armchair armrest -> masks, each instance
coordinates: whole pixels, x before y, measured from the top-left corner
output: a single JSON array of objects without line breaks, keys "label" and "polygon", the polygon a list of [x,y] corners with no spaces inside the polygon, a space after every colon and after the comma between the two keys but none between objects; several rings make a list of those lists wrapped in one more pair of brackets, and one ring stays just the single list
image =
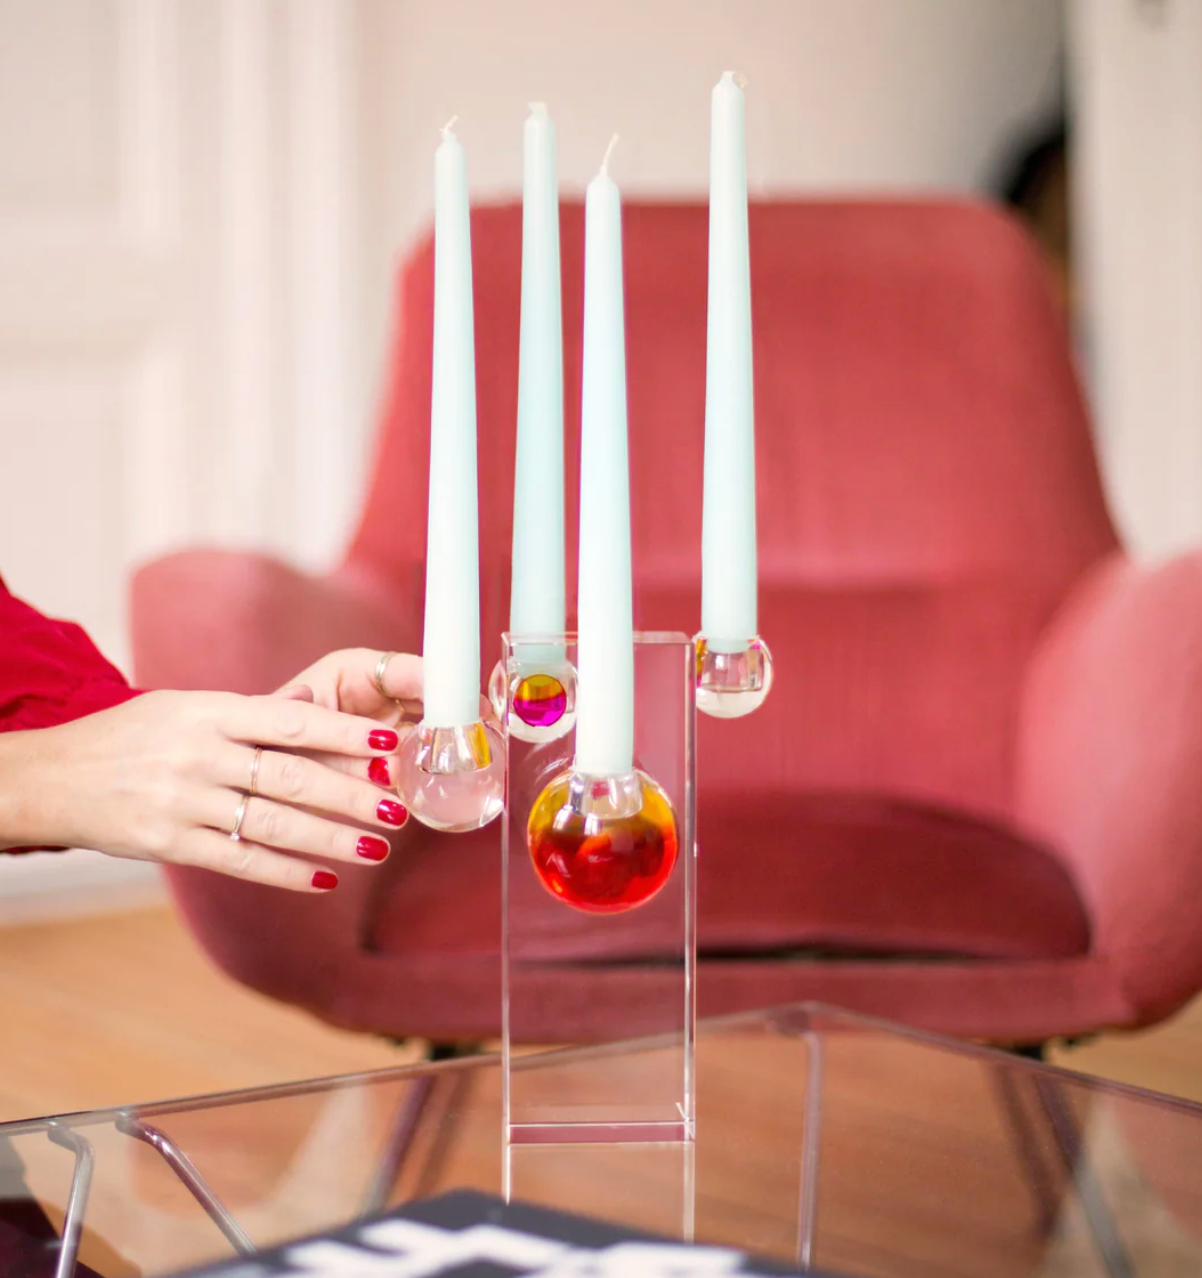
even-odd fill
[{"label": "armchair armrest", "polygon": [[1016,784],[1016,818],[1059,850],[1074,874],[1092,916],[1095,952],[1110,966],[1121,991],[1141,1023],[1168,1016],[1202,987],[1202,553],[1195,552],[1153,569],[1141,568],[1117,554],[1100,563],[1078,586],[1051,624],[1028,669],[1020,715]]},{"label": "armchair armrest", "polygon": [[349,567],[327,577],[312,577],[265,555],[211,550],[195,550],[173,554],[147,564],[135,573],[131,586],[130,611],[135,682],[140,686],[261,693],[279,686],[304,667],[331,650],[355,646],[420,651],[422,606],[420,570],[415,569],[411,591],[385,587]]},{"label": "armchair armrest", "polygon": [[[133,578],[130,601],[135,677],[140,687],[204,688],[250,693],[269,692],[328,651],[353,645],[418,652],[421,638],[421,577],[415,569],[412,592],[381,584],[353,565],[317,579],[263,555],[199,550],[174,554],[145,565]],[[328,985],[359,956],[366,922],[392,878],[389,867],[347,866],[339,867],[340,889],[326,897],[296,895],[189,867],[169,866],[165,875],[178,909],[211,959],[229,975],[266,995],[325,1014],[330,1002]],[[392,834],[394,846],[411,832]]]}]

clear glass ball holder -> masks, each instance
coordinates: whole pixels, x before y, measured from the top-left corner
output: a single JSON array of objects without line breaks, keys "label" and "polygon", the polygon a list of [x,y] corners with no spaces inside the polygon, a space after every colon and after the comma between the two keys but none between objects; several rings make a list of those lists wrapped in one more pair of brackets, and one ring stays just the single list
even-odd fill
[{"label": "clear glass ball holder", "polygon": [[753,712],[762,705],[772,687],[773,669],[771,654],[765,642],[758,635],[741,646],[724,644],[712,647],[702,634],[695,638],[696,656],[696,704],[698,710],[714,718],[727,719],[742,717]]},{"label": "clear glass ball holder", "polygon": [[423,722],[403,737],[397,753],[398,771],[394,789],[415,819],[434,830],[458,833],[482,828],[498,817],[503,810],[505,789],[505,742],[496,727],[483,721],[452,727],[432,727]]},{"label": "clear glass ball holder", "polygon": [[665,886],[673,871],[679,850],[678,819],[664,790],[647,773],[637,770],[618,776],[589,776],[573,768],[560,772],[542,791],[531,808],[527,824],[527,844],[536,877],[551,894],[569,906],[590,913],[618,913],[646,904]]},{"label": "clear glass ball holder", "polygon": [[533,659],[511,660],[507,665],[499,660],[491,673],[488,686],[488,699],[494,713],[512,737],[531,744],[553,741],[567,734],[574,727],[576,706],[576,673],[572,664],[562,658],[562,653],[557,659],[553,654],[543,661]]}]

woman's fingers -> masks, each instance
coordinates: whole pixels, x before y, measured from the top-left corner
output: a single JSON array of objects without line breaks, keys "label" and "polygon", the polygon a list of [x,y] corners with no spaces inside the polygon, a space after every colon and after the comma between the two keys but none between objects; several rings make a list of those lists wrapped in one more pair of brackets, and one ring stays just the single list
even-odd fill
[{"label": "woman's fingers", "polygon": [[[387,661],[381,682],[384,691],[391,698],[420,705],[423,694],[422,660],[420,656],[404,653],[396,653]],[[368,653],[373,678],[380,654]]]},{"label": "woman's fingers", "polygon": [[249,840],[232,841],[228,836],[210,829],[192,829],[180,843],[171,859],[178,863],[211,870],[246,880],[295,891],[317,893],[326,892],[337,886],[338,878],[336,872],[289,856],[285,853]]},{"label": "woman's fingers", "polygon": [[392,790],[399,772],[398,758],[396,754],[375,756],[369,760],[325,753],[316,753],[309,756],[316,764],[352,778],[369,782],[380,789],[387,791]]},{"label": "woman's fingers", "polygon": [[[388,856],[390,848],[386,838],[293,806],[267,798],[260,794],[248,799],[240,831],[243,840],[281,850],[356,864],[372,864],[381,862]],[[204,803],[204,811],[198,814],[200,823],[229,837],[242,796],[233,791],[215,791]]]},{"label": "woman's fingers", "polygon": [[[264,749],[260,755],[255,787],[256,795],[364,825],[395,829],[403,825],[408,817],[407,811],[396,799],[382,792],[382,785],[373,781],[382,767],[391,778],[396,769],[388,769],[389,758],[381,756],[368,760],[336,755],[322,756],[331,764],[303,755]],[[248,790],[254,752],[238,747],[238,757],[224,770],[223,780],[235,790]],[[332,766],[336,762],[346,768]]]},{"label": "woman's fingers", "polygon": [[397,749],[398,737],[394,729],[373,719],[346,714],[302,701],[272,696],[242,697],[231,696],[218,722],[222,730],[231,740],[295,750],[301,749],[361,757],[389,753]]}]

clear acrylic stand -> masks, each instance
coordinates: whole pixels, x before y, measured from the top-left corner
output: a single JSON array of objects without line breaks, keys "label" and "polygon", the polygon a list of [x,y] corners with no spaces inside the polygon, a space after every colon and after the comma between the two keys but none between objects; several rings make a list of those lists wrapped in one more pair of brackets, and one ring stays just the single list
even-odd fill
[{"label": "clear acrylic stand", "polygon": [[[635,765],[661,786],[675,812],[678,849],[670,874],[654,896],[633,908],[582,910],[553,895],[535,869],[526,838],[531,809],[549,782],[574,764],[575,731],[554,740],[530,743],[507,731],[507,789],[503,826],[503,1114],[507,1192],[518,1197],[549,1177],[562,1181],[585,1159],[607,1169],[630,1160],[631,1168],[658,1166],[663,1219],[647,1224],[689,1234],[692,1208],[692,1150],[695,1128],[695,1041],[696,904],[694,767],[695,647],[684,633],[660,632],[635,635]],[[553,651],[575,667],[575,635],[504,637],[503,666],[526,669],[537,652]],[[596,1051],[557,1067],[542,1054],[538,1069],[523,1069],[521,1057],[532,1046],[596,1044]],[[663,1191],[664,1183],[681,1186],[680,1197]],[[620,1054],[605,1049],[620,1040],[626,1044]],[[631,1052],[630,1039],[642,1040],[643,1051]]]}]

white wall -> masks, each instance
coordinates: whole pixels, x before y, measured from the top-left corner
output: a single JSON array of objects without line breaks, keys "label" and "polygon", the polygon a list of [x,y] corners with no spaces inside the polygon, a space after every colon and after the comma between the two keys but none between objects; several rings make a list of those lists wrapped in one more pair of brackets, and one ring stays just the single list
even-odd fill
[{"label": "white wall", "polygon": [[1069,11],[1072,49],[1070,82],[1074,124],[1075,244],[1082,294],[1082,332],[1105,463],[1117,516],[1136,550],[1153,558],[1202,543],[1202,3],[1196,0],[1072,0]]},{"label": "white wall", "polygon": [[[340,0],[0,0],[0,483],[0,572],[17,592],[52,614],[80,620],[110,657],[127,668],[126,582],[136,562],[178,545],[206,541],[268,548],[312,566],[328,563],[340,550],[358,499],[366,425],[358,336],[354,60],[357,8]],[[151,867],[81,855],[0,860],[0,919],[138,899],[153,884]]]}]

